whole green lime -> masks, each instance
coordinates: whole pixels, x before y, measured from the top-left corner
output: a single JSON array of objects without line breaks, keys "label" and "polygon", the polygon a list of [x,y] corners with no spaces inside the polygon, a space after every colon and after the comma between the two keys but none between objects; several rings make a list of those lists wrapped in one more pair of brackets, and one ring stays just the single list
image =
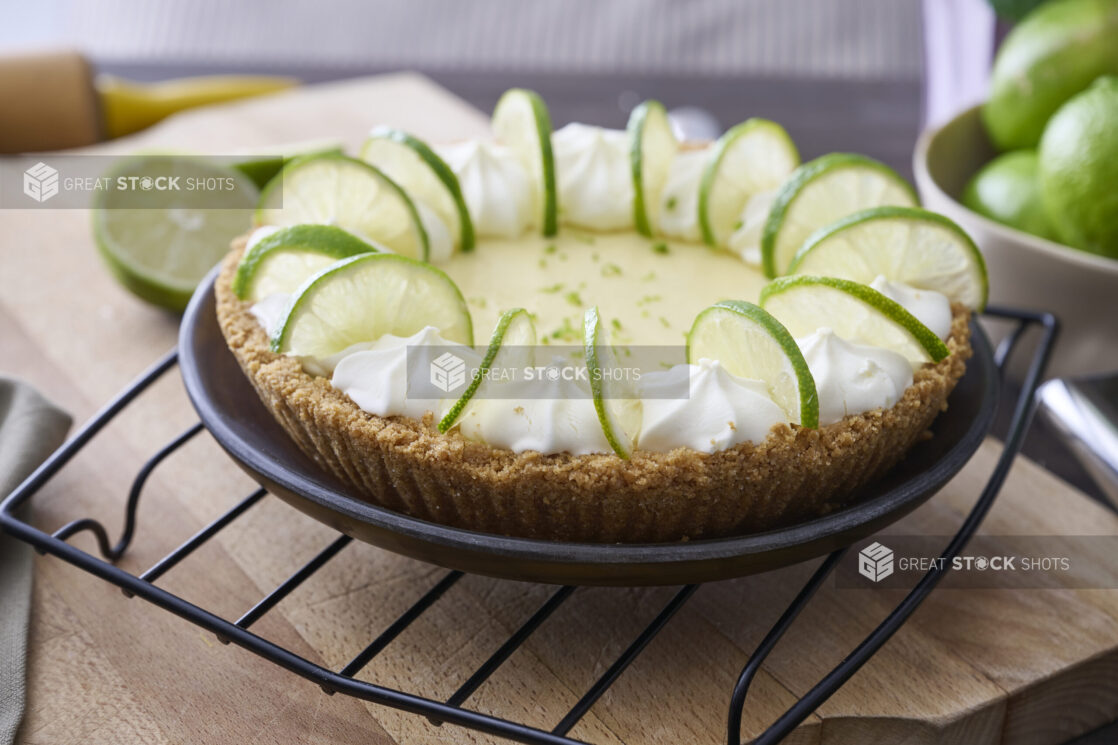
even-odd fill
[{"label": "whole green lime", "polygon": [[1060,238],[1070,246],[1118,259],[1118,76],[1105,76],[1061,107],[1051,119],[1044,131],[1039,150],[1039,176],[1042,198],[1049,217]]},{"label": "whole green lime", "polygon": [[981,111],[991,140],[1002,150],[1036,147],[1049,117],[1069,98],[1083,90],[1097,77],[1104,74],[1118,74],[1118,0],[1057,0],[1044,4],[1028,15],[1006,38],[996,58],[991,81],[991,95]]},{"label": "whole green lime", "polygon": [[974,175],[962,193],[962,202],[970,209],[986,217],[1014,228],[1048,239],[1058,239],[1044,211],[1038,180],[1038,156],[1034,150],[1018,150],[1001,155],[988,163]]},{"label": "whole green lime", "polygon": [[1020,21],[1030,12],[1046,0],[989,0],[989,3],[993,8],[996,14],[1001,18],[1014,21]]}]

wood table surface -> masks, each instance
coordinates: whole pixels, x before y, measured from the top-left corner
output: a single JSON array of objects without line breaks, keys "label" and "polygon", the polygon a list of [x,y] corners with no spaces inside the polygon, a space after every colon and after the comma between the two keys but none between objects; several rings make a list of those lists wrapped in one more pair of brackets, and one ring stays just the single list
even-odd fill
[{"label": "wood table surface", "polygon": [[[127,600],[118,590],[55,558],[36,558],[28,710],[18,741],[53,745],[99,743],[493,743],[493,738],[321,691],[316,686],[139,600]],[[1118,717],[1118,591],[1067,588],[1055,575],[1046,589],[949,590],[935,593],[876,656],[798,729],[790,741],[802,743],[1057,743]],[[92,243],[86,211],[0,209],[0,370],[24,377],[82,420],[176,342],[177,318],[134,300],[104,272]],[[572,736],[598,743],[722,743],[729,692],[746,658],[815,566],[814,562],[759,576],[705,585],[573,730]],[[293,93],[182,114],[132,139],[97,147],[90,152],[123,152],[135,147],[163,146],[217,153],[339,134],[354,147],[372,124],[389,123],[436,141],[485,133],[486,117],[418,75],[396,75],[307,88]],[[555,724],[673,594],[673,588],[582,588],[468,701],[472,708],[548,728]],[[255,631],[314,661],[338,669],[439,578],[443,570],[355,542],[259,622]],[[550,594],[551,587],[466,576],[358,677],[444,699]],[[333,539],[329,530],[269,496],[160,581],[160,585],[226,617],[234,619]],[[128,484],[143,459],[196,421],[177,376],[171,373],[105,431],[34,500],[34,523],[48,531],[75,517],[93,516],[118,530]],[[759,733],[856,645],[901,597],[897,590],[837,588],[828,583],[803,613],[757,677],[745,708],[744,733]],[[255,487],[204,434],[155,472],[140,507],[137,538],[120,566],[139,573]],[[1118,535],[1118,518],[1031,462],[1019,459],[982,530],[1001,534]],[[989,439],[958,478],[891,531],[950,535],[984,483],[1001,446]],[[1118,556],[1098,556],[1098,577],[1118,588]],[[73,542],[92,552],[93,541],[82,535]]]}]

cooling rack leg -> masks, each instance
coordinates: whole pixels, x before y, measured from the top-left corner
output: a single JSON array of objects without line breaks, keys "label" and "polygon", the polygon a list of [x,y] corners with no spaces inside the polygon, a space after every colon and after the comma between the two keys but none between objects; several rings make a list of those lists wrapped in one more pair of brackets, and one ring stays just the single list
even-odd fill
[{"label": "cooling rack leg", "polygon": [[731,699],[728,723],[728,743],[740,743],[740,729],[745,700],[750,686],[762,663],[813,596],[826,577],[830,575],[840,559],[845,553],[847,549],[841,549],[830,554],[816,570],[756,649],[743,669],[734,688]]},{"label": "cooling rack leg", "polygon": [[[70,460],[120,412],[153,383],[177,363],[177,350],[172,350],[138,377],[132,384],[84,424],[75,435],[57,450],[0,504],[0,528],[15,535],[30,543],[41,553],[45,551],[50,541],[43,540],[43,536],[15,516],[15,511],[33,496],[61,470]],[[114,549],[109,540],[107,532],[99,522],[88,518],[75,521],[61,528],[52,538],[63,540],[78,532],[89,531],[95,535],[99,549],[106,558],[115,559]]]},{"label": "cooling rack leg", "polygon": [[101,553],[107,560],[115,562],[123,555],[130,543],[135,531],[137,510],[144,485],[151,474],[160,463],[203,430],[203,424],[197,423],[159,451],[144,464],[133,482],[126,505],[124,527],[119,541],[115,545],[110,546],[106,530],[101,523],[88,518],[72,521],[53,533],[53,537],[63,541],[80,532],[89,531],[95,535]]},{"label": "cooling rack leg", "polygon": [[[1021,391],[1015,403],[1013,416],[1002,452],[986,485],[971,511],[936,563],[936,568],[929,571],[894,610],[839,664],[754,741],[754,745],[776,745],[825,701],[869,660],[905,622],[943,577],[953,558],[959,554],[976,531],[992,505],[1023,443],[1034,409],[1034,396],[1058,334],[1058,323],[1053,315],[1045,313],[1029,313],[989,308],[986,313],[1042,326],[1043,335],[1029,366]],[[736,718],[731,718],[728,739],[729,745],[740,745],[740,709]],[[1008,358],[1011,346],[1002,361]]]}]

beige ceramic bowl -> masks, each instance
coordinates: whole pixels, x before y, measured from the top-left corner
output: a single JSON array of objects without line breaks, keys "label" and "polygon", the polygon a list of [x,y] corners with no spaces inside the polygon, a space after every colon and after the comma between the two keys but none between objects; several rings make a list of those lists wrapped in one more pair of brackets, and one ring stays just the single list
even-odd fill
[{"label": "beige ceramic bowl", "polygon": [[[1001,225],[967,209],[957,200],[971,176],[995,155],[980,119],[979,106],[965,111],[940,128],[923,132],[914,154],[914,173],[924,207],[950,217],[969,233],[983,251],[988,268],[991,304],[1052,311],[1062,323],[1061,336],[1048,370],[1051,376],[1118,371],[1118,261],[1090,254]],[[995,340],[1006,332],[1004,326],[987,326]]]}]

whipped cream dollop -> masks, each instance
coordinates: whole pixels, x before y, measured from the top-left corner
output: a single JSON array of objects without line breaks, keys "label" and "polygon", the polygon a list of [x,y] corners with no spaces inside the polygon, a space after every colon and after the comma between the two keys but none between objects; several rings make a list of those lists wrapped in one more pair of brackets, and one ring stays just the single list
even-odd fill
[{"label": "whipped cream dollop", "polygon": [[439,147],[438,153],[456,175],[477,235],[483,237],[510,238],[519,236],[532,225],[538,200],[537,188],[527,170],[511,149],[491,143],[476,141],[470,141]]},{"label": "whipped cream dollop", "polygon": [[250,312],[265,331],[270,339],[278,331],[291,299],[291,295],[286,293],[273,293],[261,299],[250,307]]},{"label": "whipped cream dollop", "polygon": [[851,414],[858,414],[878,408],[890,408],[899,400],[913,380],[912,366],[905,357],[888,349],[855,343],[840,338],[829,328],[821,328],[809,336],[796,340],[814,379],[818,396],[820,425],[832,424]]},{"label": "whipped cream dollop", "polygon": [[265,238],[281,230],[281,226],[271,225],[263,225],[255,228],[250,234],[246,243],[245,253],[250,251]]},{"label": "whipped cream dollop", "polygon": [[457,425],[463,437],[516,452],[533,451],[544,453],[569,453],[577,455],[612,452],[599,421],[588,386],[578,381],[560,377],[555,380],[547,379],[536,381],[528,385],[522,381],[496,382],[490,384],[482,397],[475,397],[466,408]]},{"label": "whipped cream dollop", "polygon": [[658,216],[660,231],[667,236],[691,242],[701,242],[701,234],[698,218],[698,205],[700,184],[708,155],[706,149],[688,149],[678,151],[670,164],[666,180],[660,195]]},{"label": "whipped cream dollop", "polygon": [[[250,308],[250,312],[265,331],[270,339],[278,329],[281,321],[282,321],[291,298],[288,293],[271,293],[255,303]],[[259,226],[250,234],[246,244],[245,255],[265,238],[281,230],[280,226],[269,226]]]},{"label": "whipped cream dollop", "polygon": [[761,242],[763,229],[771,207],[777,197],[777,190],[759,192],[751,197],[744,206],[736,228],[729,238],[728,245],[729,249],[740,257],[746,264],[757,267],[761,266],[762,262]]},{"label": "whipped cream dollop", "polygon": [[888,281],[882,276],[878,276],[869,286],[898,303],[919,320],[941,339],[946,339],[950,334],[952,322],[952,313],[949,300],[944,294],[930,290],[918,289],[902,283]]},{"label": "whipped cream dollop", "polygon": [[454,346],[458,346],[442,337],[436,328],[427,326],[411,336],[403,337],[388,334],[371,343],[365,342],[351,347],[330,359],[316,361],[324,367],[332,367],[331,383],[333,387],[349,396],[359,408],[379,416],[399,415],[420,418],[429,410],[437,417],[443,415],[448,403],[441,399],[412,398],[407,395],[409,371],[407,350],[409,346]]},{"label": "whipped cream dollop", "polygon": [[770,397],[763,383],[734,376],[717,361],[702,358],[697,365],[677,365],[667,370],[648,373],[641,378],[642,406],[642,423],[637,442],[638,448],[651,451],[668,451],[678,447],[686,447],[708,453],[728,448],[743,442],[759,442],[764,440],[775,424],[788,421],[786,415]]},{"label": "whipped cream dollop", "polygon": [[629,138],[625,131],[608,129],[572,122],[552,134],[552,146],[556,169],[557,193],[561,219],[564,223],[593,230],[617,230],[632,227],[633,191],[629,151]]}]

